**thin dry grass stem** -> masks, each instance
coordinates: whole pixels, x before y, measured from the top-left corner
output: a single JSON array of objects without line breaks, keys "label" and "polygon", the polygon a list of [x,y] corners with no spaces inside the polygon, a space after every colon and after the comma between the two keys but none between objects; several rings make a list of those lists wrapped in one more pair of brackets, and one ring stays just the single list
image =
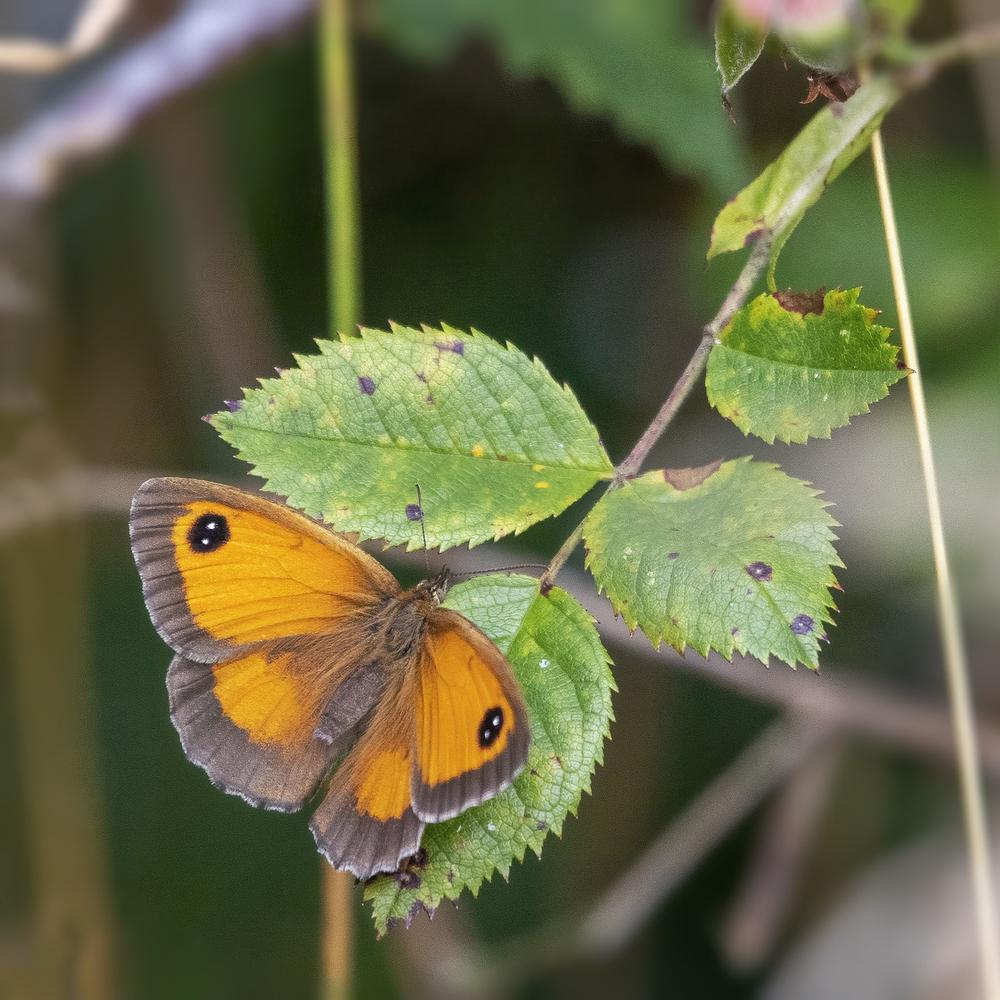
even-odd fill
[{"label": "thin dry grass stem", "polygon": [[352,960],[354,929],[353,909],[355,888],[353,877],[348,873],[336,871],[321,857],[323,914],[321,963],[322,973],[322,1000],[345,1000],[352,995]]},{"label": "thin dry grass stem", "polygon": [[872,154],[885,233],[905,363],[913,370],[908,381],[927,504],[937,588],[938,612],[942,635],[943,656],[952,715],[965,828],[970,859],[982,986],[985,1000],[1000,1000],[1000,929],[989,848],[989,839],[968,666],[964,645],[958,601],[948,559],[929,422],[911,311],[881,132],[875,132],[872,143]]}]

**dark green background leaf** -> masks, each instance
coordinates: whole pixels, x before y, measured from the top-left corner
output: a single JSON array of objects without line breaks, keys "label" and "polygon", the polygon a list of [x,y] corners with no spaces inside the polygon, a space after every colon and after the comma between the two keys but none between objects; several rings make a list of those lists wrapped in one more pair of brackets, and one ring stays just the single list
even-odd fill
[{"label": "dark green background leaf", "polygon": [[546,76],[563,94],[573,107],[584,114],[607,115],[627,137],[650,145],[673,169],[707,181],[720,191],[729,191],[737,185],[743,160],[734,132],[718,105],[718,92],[710,55],[688,26],[685,5],[644,0],[504,0],[377,0],[373,13],[377,27],[407,50],[424,57],[443,58],[463,38],[484,37],[493,43],[505,64],[520,77]]}]

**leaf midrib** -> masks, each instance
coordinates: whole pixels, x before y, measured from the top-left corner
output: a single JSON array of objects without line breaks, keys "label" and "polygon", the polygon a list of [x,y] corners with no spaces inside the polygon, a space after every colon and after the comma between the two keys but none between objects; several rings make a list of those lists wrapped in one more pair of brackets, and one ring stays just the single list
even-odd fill
[{"label": "leaf midrib", "polygon": [[[323,437],[298,430],[288,431],[245,424],[237,426],[241,430],[272,435],[283,438],[296,438],[333,445],[347,445],[359,448],[370,448],[400,451],[408,451],[464,459],[480,463],[487,461],[510,467],[540,465],[544,468],[565,471],[593,472],[599,474],[598,478],[608,478],[613,470],[609,464],[599,469],[594,467],[576,464],[570,465],[559,465],[508,456],[506,460],[485,453],[479,457],[463,452],[431,448],[426,446],[415,447],[394,442],[384,443],[372,441],[360,441],[346,437]],[[235,441],[228,441],[235,446],[240,447]]]},{"label": "leaf midrib", "polygon": [[891,374],[898,370],[894,366],[889,368],[835,367],[829,367],[782,361],[761,354],[735,347],[722,341],[718,346],[737,354],[767,362],[780,367],[799,371],[803,370],[854,373]]}]

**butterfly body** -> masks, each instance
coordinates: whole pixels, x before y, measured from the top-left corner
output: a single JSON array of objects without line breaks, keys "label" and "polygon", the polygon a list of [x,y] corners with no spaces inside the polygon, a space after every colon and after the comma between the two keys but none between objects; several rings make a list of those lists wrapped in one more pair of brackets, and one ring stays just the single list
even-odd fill
[{"label": "butterfly body", "polygon": [[133,502],[129,533],[153,624],[176,653],[166,675],[172,718],[187,757],[204,769],[216,785],[258,806],[289,811],[301,808],[337,764],[310,825],[318,847],[331,863],[362,878],[395,868],[418,849],[424,824],[449,818],[497,794],[511,782],[526,760],[530,734],[521,691],[502,652],[467,619],[441,605],[451,579],[447,571],[404,592],[390,572],[357,546],[286,507],[238,490],[196,480],[154,479],[141,486]]}]

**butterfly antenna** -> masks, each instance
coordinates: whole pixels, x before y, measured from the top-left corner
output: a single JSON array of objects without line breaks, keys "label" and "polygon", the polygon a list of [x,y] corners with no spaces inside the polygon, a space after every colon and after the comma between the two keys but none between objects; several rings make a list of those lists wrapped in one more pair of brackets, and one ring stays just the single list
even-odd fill
[{"label": "butterfly antenna", "polygon": [[544,570],[548,568],[546,564],[539,564],[525,563],[515,565],[470,571],[457,572],[453,574],[455,578],[509,572],[522,569],[535,569]]},{"label": "butterfly antenna", "polygon": [[[417,503],[415,512],[416,518],[420,523],[423,544],[425,564],[425,570],[428,576],[430,576],[430,567],[427,538],[424,520],[424,514],[421,489],[419,484],[415,484],[415,488],[417,497]],[[409,508],[407,512],[409,516]]]}]

